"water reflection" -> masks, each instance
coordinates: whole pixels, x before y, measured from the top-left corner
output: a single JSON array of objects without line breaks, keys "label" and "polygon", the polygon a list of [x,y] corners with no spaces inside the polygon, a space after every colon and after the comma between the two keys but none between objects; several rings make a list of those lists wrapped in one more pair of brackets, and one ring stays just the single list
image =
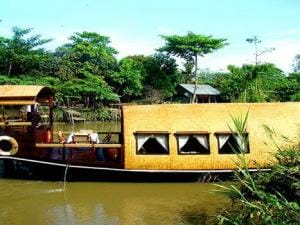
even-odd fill
[{"label": "water reflection", "polygon": [[213,192],[216,187],[212,184],[188,183],[83,183],[67,183],[65,192],[63,189],[63,182],[33,182],[13,180],[6,180],[2,179],[0,182],[0,224],[12,225],[17,224],[40,224],[51,225],[70,224],[74,225],[85,224],[163,224],[201,224],[211,217],[219,210],[229,203],[227,200]]}]

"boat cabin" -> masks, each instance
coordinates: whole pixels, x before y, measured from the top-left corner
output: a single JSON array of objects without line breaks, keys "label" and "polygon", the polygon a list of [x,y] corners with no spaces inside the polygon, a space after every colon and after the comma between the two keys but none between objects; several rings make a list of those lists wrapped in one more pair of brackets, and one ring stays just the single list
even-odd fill
[{"label": "boat cabin", "polygon": [[[238,155],[242,153],[245,155],[249,169],[254,169],[268,167],[275,158],[274,154],[277,149],[265,128],[268,127],[281,135],[292,138],[298,135],[300,120],[300,103],[229,103],[207,104],[172,104],[150,105],[126,105],[121,107],[121,132],[112,133],[85,130],[67,134],[53,130],[54,93],[50,88],[39,86],[12,86],[6,85],[0,87],[0,158],[27,161],[55,166],[66,167],[95,171],[116,172],[118,177],[120,173],[136,173],[155,174],[159,173],[163,174],[178,173],[184,174],[191,173],[229,172],[237,168]],[[232,118],[242,116],[248,114],[247,128],[241,137],[234,129]],[[280,137],[277,141],[278,145],[285,144]],[[117,137],[112,139],[113,134]]]},{"label": "boat cabin", "polygon": [[53,121],[54,93],[50,88],[41,86],[11,85],[5,85],[0,87],[0,131],[2,136],[4,134],[18,140],[18,144],[21,148],[27,142],[29,146],[34,144],[32,143],[46,141],[51,142],[52,139],[45,140],[46,136],[45,133],[52,133]]},{"label": "boat cabin", "polygon": [[[14,157],[54,162],[95,166],[122,167],[121,158],[121,144],[117,142],[121,141],[120,133],[116,132],[97,132],[86,130],[75,132],[71,134],[57,131],[53,131],[53,109],[55,105],[54,97],[54,93],[51,88],[40,86],[12,85],[5,85],[0,87],[0,156],[10,156]],[[64,135],[66,137],[64,141],[58,139]],[[111,136],[117,136],[112,143]]]}]

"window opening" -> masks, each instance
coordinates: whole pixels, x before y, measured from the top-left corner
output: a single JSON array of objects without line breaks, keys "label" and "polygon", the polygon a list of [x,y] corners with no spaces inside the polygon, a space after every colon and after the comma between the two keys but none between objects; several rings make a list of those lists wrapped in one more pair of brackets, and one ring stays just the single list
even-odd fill
[{"label": "window opening", "polygon": [[210,154],[209,141],[208,142],[209,134],[202,134],[200,135],[177,135],[178,147],[179,154]]},{"label": "window opening", "polygon": [[168,134],[152,134],[148,133],[150,134],[136,134],[137,148],[137,154],[169,154]]},{"label": "window opening", "polygon": [[230,154],[241,153],[242,151],[245,153],[249,153],[250,151],[249,147],[248,134],[242,135],[243,136],[236,134],[231,133],[233,134],[217,134],[219,154]]}]

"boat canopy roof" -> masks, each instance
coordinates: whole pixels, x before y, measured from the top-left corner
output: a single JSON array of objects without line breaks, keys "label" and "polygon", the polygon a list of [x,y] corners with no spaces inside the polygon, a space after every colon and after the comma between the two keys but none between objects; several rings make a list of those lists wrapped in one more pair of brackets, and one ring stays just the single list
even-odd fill
[{"label": "boat canopy roof", "polygon": [[43,86],[29,85],[1,85],[0,88],[0,105],[30,105],[34,104],[38,102],[39,103],[48,102],[50,97],[54,97],[54,93],[52,89],[48,87]]}]

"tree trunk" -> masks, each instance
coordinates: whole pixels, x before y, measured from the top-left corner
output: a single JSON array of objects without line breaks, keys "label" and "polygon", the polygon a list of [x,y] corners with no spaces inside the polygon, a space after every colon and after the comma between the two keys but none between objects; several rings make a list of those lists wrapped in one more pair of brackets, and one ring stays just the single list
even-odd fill
[{"label": "tree trunk", "polygon": [[85,107],[88,108],[89,108],[90,104],[90,98],[87,94],[86,99],[85,105],[86,103]]},{"label": "tree trunk", "polygon": [[9,64],[8,73],[8,77],[11,73],[12,67],[12,63]]},{"label": "tree trunk", "polygon": [[197,83],[197,68],[198,70],[197,63],[198,60],[197,59],[197,54],[195,54],[195,63],[194,61],[195,65],[194,78],[195,79],[194,83],[195,82],[194,86],[194,90],[193,94],[192,103],[195,103],[196,97]]},{"label": "tree trunk", "polygon": [[247,102],[247,93],[248,85],[246,81],[245,85],[244,96],[244,102]]},{"label": "tree trunk", "polygon": [[[256,72],[258,71],[256,71],[258,64],[258,55],[257,42],[255,42],[255,72]],[[257,77],[257,73],[256,73],[255,82],[255,94],[258,95],[258,84]]]}]

